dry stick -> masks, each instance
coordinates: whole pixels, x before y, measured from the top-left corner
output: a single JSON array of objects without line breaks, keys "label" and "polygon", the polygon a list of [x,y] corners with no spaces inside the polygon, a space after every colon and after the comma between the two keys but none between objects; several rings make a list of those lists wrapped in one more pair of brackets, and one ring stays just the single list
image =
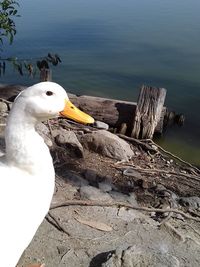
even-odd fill
[{"label": "dry stick", "polygon": [[87,129],[92,131],[97,130],[99,129],[95,129],[91,126],[87,125],[87,126],[71,120],[69,120],[65,118],[65,120],[69,123],[73,125],[75,125],[79,128]]},{"label": "dry stick", "polygon": [[55,216],[51,215],[53,214],[49,212],[47,216],[45,217],[47,221],[55,227],[56,227],[56,229],[63,232],[69,236],[71,235],[62,227],[60,223]]},{"label": "dry stick", "polygon": [[48,118],[47,122],[50,133],[53,141],[54,142],[53,132],[52,128],[50,124],[50,120]]},{"label": "dry stick", "polygon": [[155,152],[159,152],[157,150],[153,148],[149,145],[144,143],[145,142],[142,142],[137,139],[123,135],[124,134],[118,134],[116,135],[125,140],[133,143],[139,145],[144,148],[155,153]]},{"label": "dry stick", "polygon": [[[154,173],[154,170],[156,171],[155,172],[163,173],[172,175],[176,176],[177,180],[179,177],[177,176],[181,176],[188,179],[185,180],[183,179],[181,179],[181,183],[184,185],[197,189],[197,183],[195,183],[195,179],[199,185],[200,180],[194,176],[189,175],[175,172],[168,171],[164,170],[153,169],[145,169],[133,167],[132,163],[129,168],[131,169],[131,168],[138,171],[138,172],[142,172],[142,171],[146,173]],[[123,174],[129,176],[133,176],[133,177],[135,176],[130,174],[132,173],[123,173]],[[174,181],[174,177],[167,177],[168,181],[169,179],[173,179]],[[117,167],[115,166],[116,169],[118,169],[122,170],[122,167]],[[185,182],[188,181],[190,182]],[[124,171],[126,171],[125,169]],[[187,178],[191,178],[189,179]],[[194,183],[196,184],[193,184]]]},{"label": "dry stick", "polygon": [[160,209],[154,208],[140,207],[131,205],[121,202],[112,202],[108,203],[102,202],[101,203],[96,201],[78,200],[70,200],[60,203],[51,205],[50,210],[52,210],[58,208],[68,206],[79,206],[77,205],[84,206],[90,206],[109,207],[122,207],[130,209],[139,210],[149,212],[158,212],[163,213],[168,212],[172,212],[180,214],[184,217],[195,221],[200,222],[200,218],[196,218],[185,213],[179,210],[171,208],[172,209]]},{"label": "dry stick", "polygon": [[200,214],[199,214],[191,209],[189,207],[188,212],[190,213],[196,216],[196,217],[200,217]]},{"label": "dry stick", "polygon": [[[173,171],[169,171],[158,169],[147,169],[134,167],[131,165],[130,169],[131,169],[142,172],[148,173],[152,173],[156,172],[168,174],[179,176],[184,176],[182,177],[190,178],[197,181],[200,181],[200,177],[198,178],[197,176],[183,173],[178,173]],[[131,175],[125,174],[128,176],[133,176]]]},{"label": "dry stick", "polygon": [[185,237],[174,227],[168,222],[165,222],[165,223],[161,225],[161,227],[162,229],[164,225],[165,227],[166,228],[168,229],[175,234],[181,241],[185,242]]},{"label": "dry stick", "polygon": [[194,227],[187,223],[185,224],[184,225],[184,226],[188,226],[190,228],[199,236],[200,236],[200,232],[195,229]]},{"label": "dry stick", "polygon": [[157,150],[153,148],[149,145],[144,142],[152,142],[150,143],[160,149],[164,153],[169,155],[176,159],[192,168],[199,173],[200,171],[200,169],[199,169],[191,164],[187,162],[170,152],[164,149],[160,146],[154,142],[150,139],[142,139],[140,140],[130,137],[120,134],[116,134],[123,139],[139,145],[149,150],[154,152],[158,152]]},{"label": "dry stick", "polygon": [[[133,164],[129,164],[125,163],[127,164],[125,165],[132,166],[125,169],[126,167],[124,166],[122,167],[114,166],[115,168],[121,170],[126,169],[123,171],[125,172],[128,168],[132,169],[130,168],[137,170],[138,172],[141,171],[142,173],[142,170],[146,170],[145,174],[146,173],[154,173],[153,170],[155,169],[146,169],[133,167],[135,166]],[[190,178],[191,180],[187,179],[186,181],[189,181],[187,184],[182,178],[181,183],[183,184],[190,187],[195,188],[197,187],[197,183],[193,184],[191,183],[195,181],[190,181],[193,179],[193,176],[186,176],[186,174],[184,174],[185,178]],[[171,175],[173,174],[169,172],[171,171],[160,170],[157,170],[157,172],[159,171],[159,173],[171,174]],[[179,174],[181,175],[180,173],[174,172],[173,175],[175,175],[178,179]],[[134,174],[132,175],[130,174],[132,173],[123,173],[123,174],[128,176],[133,176],[134,178]],[[173,179],[174,181],[174,176],[173,178],[169,177],[167,177],[168,181],[169,179]],[[200,180],[197,177],[197,179],[198,184]]]},{"label": "dry stick", "polygon": [[8,104],[11,104],[12,102],[7,100],[3,98],[0,98],[0,101],[4,102]]},{"label": "dry stick", "polygon": [[76,131],[80,131],[80,130],[85,132],[87,133],[91,133],[95,130],[92,130],[88,128],[84,127],[85,128],[81,127],[75,127],[70,125],[66,125],[63,123],[59,122],[59,125],[71,130]]},{"label": "dry stick", "polygon": [[185,161],[179,157],[168,151],[163,148],[154,142],[150,139],[144,139],[143,141],[151,142],[151,143],[157,147],[163,152],[171,156],[181,162],[187,165],[192,168],[199,173],[200,173],[200,169]]}]

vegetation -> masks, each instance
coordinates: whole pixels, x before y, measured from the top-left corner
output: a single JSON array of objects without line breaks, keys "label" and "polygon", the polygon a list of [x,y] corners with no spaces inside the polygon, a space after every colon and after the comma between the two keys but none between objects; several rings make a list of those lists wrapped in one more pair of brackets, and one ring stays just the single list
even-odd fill
[{"label": "vegetation", "polygon": [[19,17],[17,7],[19,6],[18,2],[11,0],[4,0],[0,2],[0,41],[2,45],[5,37],[6,38],[8,39],[10,44],[13,42],[14,35],[16,34],[16,26],[14,20],[17,17]]},{"label": "vegetation", "polygon": [[[31,76],[34,76],[36,73],[37,68],[41,71],[43,69],[49,69],[49,64],[52,64],[53,66],[57,66],[61,61],[59,56],[56,54],[47,53],[49,54],[47,56],[35,59],[21,59],[17,57],[13,57],[3,58],[2,59],[0,55],[0,76],[5,74],[6,66],[6,62],[11,63],[16,70],[17,70],[20,75],[24,75],[25,71]],[[4,0],[0,2],[0,45],[3,46],[4,41],[6,38],[11,45],[13,42],[14,37],[16,34],[16,26],[14,20],[17,17],[19,17],[17,8],[19,7],[19,3],[17,1],[11,0]]]}]

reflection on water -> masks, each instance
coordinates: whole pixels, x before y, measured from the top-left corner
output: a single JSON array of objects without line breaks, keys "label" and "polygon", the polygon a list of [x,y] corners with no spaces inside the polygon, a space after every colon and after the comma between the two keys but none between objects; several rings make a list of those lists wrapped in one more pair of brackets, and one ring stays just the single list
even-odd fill
[{"label": "reflection on water", "polygon": [[[185,0],[172,1],[152,0],[108,0],[97,1],[91,0],[77,0],[55,1],[51,0],[35,1],[27,0],[20,3],[21,18],[17,21],[18,32],[13,46],[5,48],[2,57],[17,55],[21,57],[34,57],[43,56],[50,52],[56,52],[61,56],[63,63],[58,67],[53,69],[53,79],[75,93],[97,95],[132,100],[136,101],[140,87],[143,83],[154,86],[163,87],[167,89],[166,105],[172,110],[186,115],[186,125],[180,129],[175,127],[169,129],[160,141],[166,148],[190,161],[200,165],[200,109],[199,105],[200,97],[200,82],[199,78],[200,66],[200,51],[199,47],[200,39],[200,19],[199,15],[200,1],[194,0],[189,1]],[[0,82],[29,84],[38,81],[16,75],[14,76],[12,68]]]}]

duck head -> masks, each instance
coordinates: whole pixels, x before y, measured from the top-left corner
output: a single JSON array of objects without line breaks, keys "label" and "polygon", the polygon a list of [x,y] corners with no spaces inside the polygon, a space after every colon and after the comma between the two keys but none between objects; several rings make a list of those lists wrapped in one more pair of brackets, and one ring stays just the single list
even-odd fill
[{"label": "duck head", "polygon": [[38,121],[46,120],[52,118],[56,117],[61,115],[80,123],[86,124],[90,124],[94,123],[94,119],[89,115],[83,112],[73,105],[69,99],[67,94],[63,87],[62,87],[56,83],[52,82],[42,82],[29,87],[20,93],[15,100],[15,104],[20,105],[20,108],[25,112],[27,116],[33,117]]}]

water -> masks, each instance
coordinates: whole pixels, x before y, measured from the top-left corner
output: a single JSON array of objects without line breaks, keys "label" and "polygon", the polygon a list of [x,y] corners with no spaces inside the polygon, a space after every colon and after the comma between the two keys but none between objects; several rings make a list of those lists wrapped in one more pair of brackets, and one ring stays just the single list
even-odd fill
[{"label": "water", "polygon": [[[199,14],[200,6],[200,0],[166,0],[100,0],[59,0],[55,1],[49,0],[27,0],[19,1],[21,18],[17,18],[17,34],[13,45],[4,47],[2,57],[16,55],[21,58],[44,56],[49,52],[56,52],[62,57],[62,64],[53,69],[53,80],[59,83],[73,93],[96,95],[136,101],[138,96],[140,86],[144,83],[153,86],[163,87],[167,89],[166,105],[170,110],[174,110],[178,113],[184,113],[186,117],[186,122],[183,128],[175,127],[169,128],[162,138],[159,143],[172,152],[195,164],[200,165],[200,73],[200,18]],[[38,81],[38,77],[34,79],[26,77],[21,77],[11,69],[0,82],[28,84]]]}]

